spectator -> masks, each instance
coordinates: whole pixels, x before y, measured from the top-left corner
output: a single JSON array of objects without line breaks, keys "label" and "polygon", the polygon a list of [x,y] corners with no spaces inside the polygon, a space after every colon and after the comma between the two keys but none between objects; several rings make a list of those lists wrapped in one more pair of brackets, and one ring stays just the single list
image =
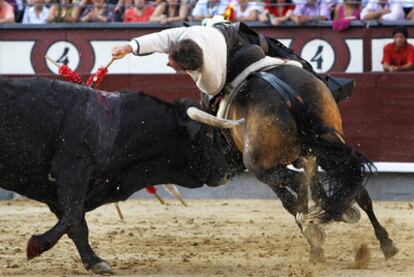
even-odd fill
[{"label": "spectator", "polygon": [[0,24],[3,23],[11,23],[15,22],[15,17],[12,5],[11,5],[5,1],[7,0],[0,0]]},{"label": "spectator", "polygon": [[407,42],[408,35],[408,31],[406,27],[401,26],[397,27],[393,30],[393,42],[386,45],[383,50],[383,60],[382,60],[384,71],[393,72],[404,71],[408,71],[413,70],[414,60],[414,46]]},{"label": "spectator", "polygon": [[270,24],[275,26],[280,24],[289,20],[292,14],[295,7],[291,0],[266,0],[264,9],[262,13],[260,14],[259,19],[262,22],[269,22]]},{"label": "spectator", "polygon": [[113,11],[114,13],[114,21],[117,22],[122,22],[123,20],[124,12],[133,5],[132,4],[133,0],[107,0],[106,5],[109,5]]},{"label": "spectator", "polygon": [[409,12],[406,17],[406,19],[410,20],[414,20],[414,8],[412,8]]},{"label": "spectator", "polygon": [[59,0],[61,1],[54,4],[50,7],[49,12],[47,19],[47,22],[52,23],[52,22],[56,23],[63,22],[68,23],[72,23],[76,21],[76,19],[73,15],[74,8],[72,4],[71,0]]},{"label": "spectator", "polygon": [[407,19],[409,19],[408,16],[408,15],[412,10],[414,6],[414,0],[400,0],[400,1],[402,4],[403,9]]},{"label": "spectator", "polygon": [[130,7],[125,11],[123,21],[126,22],[148,22],[155,9],[153,5],[146,5],[146,1],[144,0],[134,0],[134,6]]},{"label": "spectator", "polygon": [[45,0],[32,0],[33,6],[28,6],[26,7],[22,23],[25,24],[42,24],[47,23],[47,18],[49,13],[49,9],[47,8],[45,4]]},{"label": "spectator", "polygon": [[308,22],[317,21],[325,21],[331,19],[331,13],[330,8],[326,1],[316,0],[307,0],[306,3],[297,3],[295,9],[291,17],[292,21],[298,24],[303,24]]},{"label": "spectator", "polygon": [[388,0],[370,0],[367,5],[363,8],[361,12],[361,16],[362,20],[403,20],[405,17],[404,11],[400,2],[396,1],[392,2],[388,2]]},{"label": "spectator", "polygon": [[237,0],[237,2],[232,3],[226,8],[228,9],[232,9],[233,16],[232,17],[232,21],[240,21],[244,22],[253,21],[257,21],[258,19],[259,12],[260,8],[257,3],[249,0]]},{"label": "spectator", "polygon": [[25,7],[26,1],[24,0],[5,0],[5,2],[7,2],[13,7],[15,18],[15,22],[21,22],[22,20],[23,15]]},{"label": "spectator", "polygon": [[114,20],[114,13],[112,7],[109,6],[105,4],[105,0],[93,0],[93,5],[88,5],[82,13],[82,14],[80,18],[80,22],[113,22]]},{"label": "spectator", "polygon": [[351,21],[356,20],[360,20],[360,0],[344,0],[344,2],[343,3],[336,6],[334,12],[334,19],[332,24],[333,30],[338,31],[342,31],[348,29],[350,26]]},{"label": "spectator", "polygon": [[184,0],[167,0],[159,3],[156,8],[150,19],[150,21],[154,22],[158,22],[162,25],[164,25],[176,22],[184,22],[187,17],[189,9],[187,2]]},{"label": "spectator", "polygon": [[193,20],[198,21],[200,21],[206,18],[211,18],[216,15],[223,15],[225,11],[228,4],[228,0],[199,0],[196,4],[192,12],[192,16]]},{"label": "spectator", "polygon": [[75,20],[75,21],[79,21],[78,20],[80,16],[86,8],[88,6],[93,4],[92,0],[73,0],[74,8],[72,15]]},{"label": "spectator", "polygon": [[361,4],[360,0],[344,0],[344,2],[343,3],[336,6],[334,14],[334,20],[346,19],[351,20],[359,20],[361,19],[360,14],[360,10]]}]

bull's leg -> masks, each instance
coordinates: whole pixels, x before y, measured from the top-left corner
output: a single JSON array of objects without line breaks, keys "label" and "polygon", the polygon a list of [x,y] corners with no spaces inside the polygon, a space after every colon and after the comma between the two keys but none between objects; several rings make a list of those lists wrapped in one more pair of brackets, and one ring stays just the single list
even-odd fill
[{"label": "bull's leg", "polygon": [[389,237],[388,233],[384,227],[380,224],[374,213],[373,208],[372,201],[366,189],[363,189],[360,194],[355,198],[359,206],[365,211],[369,218],[374,228],[375,234],[377,239],[379,240],[381,249],[386,259],[390,258],[397,254],[399,250],[394,244],[392,240]]},{"label": "bull's leg", "polygon": [[88,240],[89,234],[87,223],[83,216],[81,223],[75,232],[69,233],[69,237],[72,239],[76,246],[81,257],[82,261],[84,265],[87,270],[92,270],[96,274],[100,275],[105,274],[112,274],[113,272],[111,267],[108,262],[105,261],[98,256],[96,254],[91,247]]},{"label": "bull's leg", "polygon": [[27,249],[27,258],[31,259],[52,248],[65,233],[72,233],[77,230],[84,214],[84,200],[88,185],[90,172],[89,166],[86,158],[82,157],[70,158],[70,154],[61,152],[61,154],[54,158],[52,162],[52,172],[56,179],[58,196],[58,205],[59,213],[63,215],[58,221],[58,223],[48,231],[40,235],[33,235],[28,242]]}]

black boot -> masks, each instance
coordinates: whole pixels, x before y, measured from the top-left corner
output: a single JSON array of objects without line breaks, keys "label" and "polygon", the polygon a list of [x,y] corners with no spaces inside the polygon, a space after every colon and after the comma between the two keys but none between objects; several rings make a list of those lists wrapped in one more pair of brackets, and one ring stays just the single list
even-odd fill
[{"label": "black boot", "polygon": [[336,102],[338,103],[343,100],[351,96],[352,95],[352,91],[355,85],[355,81],[351,79],[345,78],[334,77],[329,75],[327,75],[325,79],[326,84],[330,90]]}]

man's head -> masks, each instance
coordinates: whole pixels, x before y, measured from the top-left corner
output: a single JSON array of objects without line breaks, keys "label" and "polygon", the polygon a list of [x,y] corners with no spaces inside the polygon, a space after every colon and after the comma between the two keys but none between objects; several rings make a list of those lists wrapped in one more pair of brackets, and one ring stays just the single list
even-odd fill
[{"label": "man's head", "polygon": [[170,51],[169,56],[169,60],[168,65],[177,71],[183,70],[187,70],[192,71],[200,69],[203,65],[203,52],[201,48],[192,40],[188,39],[184,39],[175,44]]},{"label": "man's head", "polygon": [[40,11],[43,7],[45,3],[45,0],[33,0],[33,5],[36,9],[40,9]]},{"label": "man's head", "polygon": [[398,48],[406,44],[407,39],[408,35],[408,31],[406,27],[402,26],[397,26],[393,31],[393,35],[394,43],[396,46]]}]

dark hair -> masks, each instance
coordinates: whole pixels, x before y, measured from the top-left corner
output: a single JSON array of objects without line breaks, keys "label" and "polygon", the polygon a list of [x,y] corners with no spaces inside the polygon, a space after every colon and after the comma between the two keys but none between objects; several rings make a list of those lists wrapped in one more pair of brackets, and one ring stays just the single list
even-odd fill
[{"label": "dark hair", "polygon": [[406,39],[407,37],[408,39],[408,31],[406,27],[404,26],[398,26],[393,30],[393,34],[391,35],[395,36],[398,33],[400,33],[404,35]]},{"label": "dark hair", "polygon": [[203,52],[201,48],[194,41],[190,39],[184,39],[175,44],[172,48],[169,54],[170,58],[171,58],[182,67],[183,70],[196,70],[201,68],[203,64]]}]

